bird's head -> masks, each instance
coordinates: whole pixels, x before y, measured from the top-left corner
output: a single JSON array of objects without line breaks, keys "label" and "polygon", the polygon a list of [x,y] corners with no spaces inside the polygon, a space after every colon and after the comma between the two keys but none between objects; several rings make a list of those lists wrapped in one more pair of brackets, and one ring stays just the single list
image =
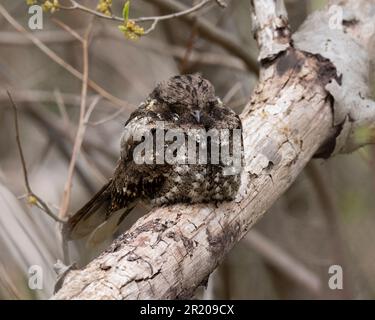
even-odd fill
[{"label": "bird's head", "polygon": [[217,103],[218,99],[215,95],[215,91],[213,85],[199,74],[192,74],[190,75],[181,75],[175,76],[166,81],[159,84],[154,90],[151,95],[151,98],[155,99],[163,103],[167,109],[169,107],[170,112],[180,118],[188,119],[189,117],[197,123],[201,123],[203,115],[212,107],[212,105]]}]

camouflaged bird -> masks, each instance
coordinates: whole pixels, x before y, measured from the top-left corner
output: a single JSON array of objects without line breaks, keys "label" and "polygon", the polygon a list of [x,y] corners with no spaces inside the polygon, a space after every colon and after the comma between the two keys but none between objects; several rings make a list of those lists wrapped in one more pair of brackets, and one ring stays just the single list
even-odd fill
[{"label": "camouflaged bird", "polygon": [[[121,139],[121,155],[114,173],[112,177],[89,202],[68,220],[64,227],[65,233],[69,239],[75,239],[94,234],[99,230],[105,233],[113,233],[122,220],[134,207],[139,200],[154,207],[176,203],[191,203],[229,201],[234,199],[240,184],[240,171],[230,174],[223,172],[227,165],[222,159],[215,163],[210,155],[211,147],[209,138],[206,145],[207,155],[207,163],[157,163],[156,158],[157,154],[156,147],[157,139],[152,140],[152,159],[146,163],[136,163],[134,155],[136,150],[145,139],[141,140],[135,139],[136,134],[150,132],[153,139],[156,134],[156,130],[162,122],[164,132],[171,129],[180,130],[187,132],[186,137],[191,136],[199,143],[202,131],[229,129],[229,133],[234,129],[241,130],[241,123],[239,117],[229,108],[225,106],[215,94],[213,86],[199,74],[174,76],[167,81],[158,84],[146,100],[130,116],[125,125],[124,132]],[[233,137],[231,132],[228,137],[230,154],[233,155]],[[162,150],[166,152],[172,141],[163,141]],[[240,150],[242,158],[242,135],[240,141]],[[196,151],[197,159],[199,149],[198,147]],[[183,151],[182,155],[186,156],[187,152]],[[224,149],[223,144],[218,147]],[[95,242],[101,241],[95,238]]]}]

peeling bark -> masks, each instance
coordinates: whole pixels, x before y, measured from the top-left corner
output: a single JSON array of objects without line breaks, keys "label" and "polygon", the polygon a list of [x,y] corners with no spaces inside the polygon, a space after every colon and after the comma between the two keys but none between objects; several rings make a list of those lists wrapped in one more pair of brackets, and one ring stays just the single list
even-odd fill
[{"label": "peeling bark", "polygon": [[[280,1],[254,1],[255,10],[261,7],[262,2],[270,2],[269,13],[258,14],[255,30],[261,49],[260,59],[263,65],[261,79],[242,115],[245,163],[240,190],[235,201],[220,204],[217,208],[214,204],[176,205],[155,209],[146,216],[139,219],[131,229],[119,237],[107,250],[81,270],[73,270],[68,273],[60,290],[53,298],[58,299],[168,299],[191,298],[198,286],[206,284],[209,276],[226,254],[247,232],[275,201],[292,183],[307,163],[324,144],[326,150],[338,131],[334,118],[334,98],[325,88],[332,81],[340,82],[340,75],[334,62],[320,53],[294,48],[285,32],[281,38],[260,36],[267,26],[279,26]],[[343,78],[350,78],[352,70],[343,73]],[[319,20],[310,27],[319,29]],[[343,5],[355,3],[351,1],[339,1]],[[286,14],[283,10],[283,24],[287,23]],[[266,44],[266,42],[278,42],[282,38],[282,43]],[[331,38],[333,42],[342,40]],[[298,35],[303,38],[302,30]],[[366,3],[371,1],[361,0]]]},{"label": "peeling bark", "polygon": [[261,63],[273,59],[281,52],[285,50],[289,47],[290,37],[291,35],[288,21],[287,14],[283,0],[266,0],[262,1],[251,1],[252,7],[252,27],[255,38],[257,40],[260,52],[258,59]]},{"label": "peeling bark", "polygon": [[349,0],[345,1],[330,1],[331,5],[327,11],[312,13],[298,31],[293,36],[295,47],[301,50],[320,55],[330,60],[337,70],[339,78],[327,84],[326,88],[333,97],[335,102],[333,106],[334,122],[337,132],[332,150],[326,157],[339,153],[345,153],[353,151],[372,141],[357,141],[356,136],[357,130],[365,126],[374,126],[375,114],[375,102],[370,99],[370,68],[371,60],[375,60],[374,54],[371,50],[375,37],[375,2],[366,0]]}]

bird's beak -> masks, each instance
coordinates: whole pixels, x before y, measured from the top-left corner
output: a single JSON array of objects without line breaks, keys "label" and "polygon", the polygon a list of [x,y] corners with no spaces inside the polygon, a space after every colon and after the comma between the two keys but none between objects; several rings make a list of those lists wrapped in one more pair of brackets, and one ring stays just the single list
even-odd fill
[{"label": "bird's beak", "polygon": [[201,111],[197,110],[194,110],[192,113],[192,114],[198,123],[200,123]]}]

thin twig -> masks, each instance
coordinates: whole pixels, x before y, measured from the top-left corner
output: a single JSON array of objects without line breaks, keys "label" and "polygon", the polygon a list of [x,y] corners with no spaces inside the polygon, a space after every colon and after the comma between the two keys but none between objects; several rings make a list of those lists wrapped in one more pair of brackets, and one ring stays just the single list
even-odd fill
[{"label": "thin twig", "polygon": [[87,121],[94,108],[98,102],[100,97],[95,98],[86,114],[86,105],[88,82],[89,63],[88,62],[88,40],[91,30],[92,24],[90,24],[82,42],[83,60],[83,77],[82,84],[81,97],[80,114],[78,127],[73,149],[71,160],[69,166],[68,173],[68,177],[65,185],[64,190],[63,196],[59,213],[59,218],[64,218],[67,214],[70,201],[71,190],[72,182],[74,171],[75,166],[78,156],[82,144]]},{"label": "thin twig", "polygon": [[150,32],[154,30],[159,21],[161,21],[175,18],[185,16],[197,11],[205,6],[213,0],[205,0],[190,8],[183,10],[179,12],[166,15],[157,17],[158,16],[152,17],[143,17],[135,19],[131,19],[135,22],[138,22],[153,21],[153,22],[150,28],[148,28],[145,32],[145,34],[149,34]]},{"label": "thin twig", "polygon": [[88,125],[91,126],[96,126],[101,125],[112,120],[116,118],[126,110],[123,108],[116,111],[110,115],[102,119],[95,122],[88,122]]},{"label": "thin twig", "polygon": [[[77,39],[71,35],[66,33],[65,31],[57,30],[41,30],[36,33],[37,38],[41,41],[45,43],[73,43],[77,41]],[[27,45],[32,43],[30,39],[25,37],[18,32],[10,31],[0,31],[0,44],[11,45]]]},{"label": "thin twig", "polygon": [[[37,103],[38,105],[42,104],[46,102],[56,102],[56,97],[55,93],[51,91],[37,90],[17,90],[17,92],[13,92],[13,97],[20,103]],[[62,98],[67,105],[75,106],[79,106],[80,102],[80,96],[76,94],[66,93],[61,93]],[[7,94],[4,92],[0,92],[0,101],[1,103],[5,102],[9,100]],[[91,102],[94,96],[94,95],[89,96],[89,101]]]},{"label": "thin twig", "polygon": [[228,91],[224,97],[223,98],[223,102],[225,103],[229,103],[236,94],[241,90],[243,85],[241,81],[237,81]]},{"label": "thin twig", "polygon": [[65,128],[67,130],[70,132],[70,121],[69,117],[65,104],[64,100],[60,91],[61,90],[55,89],[54,92],[54,94],[56,98],[56,103],[58,107],[60,113],[62,117]]},{"label": "thin twig", "polygon": [[64,30],[68,32],[70,34],[76,39],[81,42],[83,41],[83,38],[74,30],[69,26],[64,23],[60,20],[55,18],[52,18],[51,21],[54,22],[60,27]]},{"label": "thin twig", "polygon": [[29,199],[36,199],[36,205],[56,221],[59,222],[64,223],[64,220],[58,218],[54,214],[49,208],[47,204],[38,196],[31,189],[28,177],[27,169],[22,147],[20,139],[19,129],[18,114],[18,109],[9,91],[7,89],[7,93],[13,109],[14,113],[14,118],[16,134],[16,140],[19,153],[22,165],[23,172],[26,190],[27,190],[27,194]]},{"label": "thin twig", "polygon": [[[80,152],[88,120],[95,107],[100,100],[100,96],[98,96],[93,100],[86,113],[86,106],[88,86],[89,76],[89,54],[88,50],[89,44],[89,38],[93,24],[91,21],[81,42],[82,44],[83,70],[80,110],[79,122],[75,140],[74,143],[73,150],[68,170],[68,177],[64,187],[64,190],[59,212],[59,218],[65,218],[68,212],[70,201],[74,171],[79,152]],[[65,263],[70,263],[70,258],[68,242],[64,233],[60,233],[62,237],[61,241],[63,254]]]},{"label": "thin twig", "polygon": [[122,22],[125,20],[121,17],[120,17],[113,15],[110,16],[97,11],[83,5],[73,0],[70,0],[71,4],[71,6],[67,6],[59,5],[58,8],[64,10],[77,10],[91,14],[97,17],[109,20],[120,21],[118,22]]},{"label": "thin twig", "polygon": [[19,130],[18,113],[18,109],[9,91],[7,90],[8,97],[11,102],[14,113],[14,119],[16,134],[16,140],[20,157],[22,165],[23,172],[25,184],[28,193],[31,194],[31,190],[28,177],[25,160],[21,144]]},{"label": "thin twig", "polygon": [[89,156],[82,147],[81,154],[82,160],[84,161],[85,165],[91,172],[93,177],[102,185],[104,185],[107,181],[108,183],[108,178],[104,175],[95,163]]},{"label": "thin twig", "polygon": [[158,21],[167,20],[180,17],[191,14],[192,13],[197,11],[205,6],[213,0],[204,0],[202,1],[196,5],[190,8],[185,9],[175,13],[169,14],[162,16],[146,17],[142,17],[134,19],[131,19],[136,22],[154,21]]}]

